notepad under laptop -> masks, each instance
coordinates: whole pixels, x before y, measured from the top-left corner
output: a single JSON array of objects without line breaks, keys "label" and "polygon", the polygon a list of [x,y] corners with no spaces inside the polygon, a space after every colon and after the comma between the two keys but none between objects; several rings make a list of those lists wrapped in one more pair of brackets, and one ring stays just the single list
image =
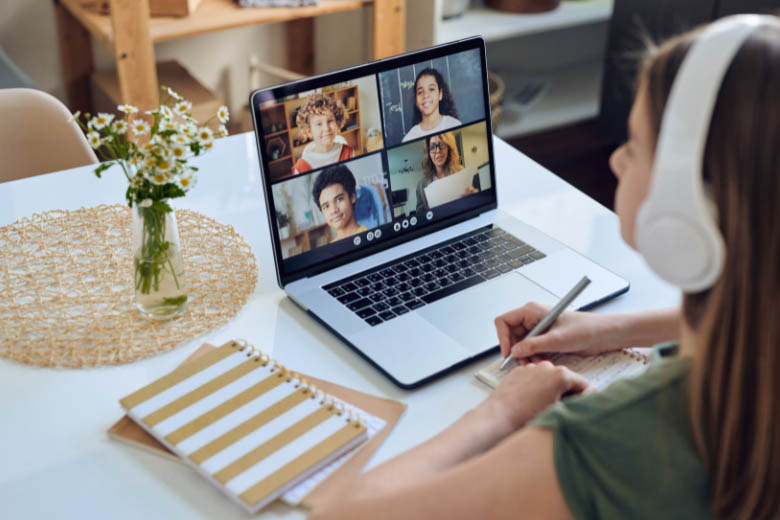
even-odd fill
[{"label": "notepad under laptop", "polygon": [[[643,373],[647,367],[649,360],[648,356],[639,350],[632,347],[593,355],[561,354],[552,354],[549,359],[553,364],[565,366],[585,377],[591,386],[597,390],[602,390],[616,380],[635,377]],[[500,358],[474,374],[477,379],[493,388],[497,387],[500,383],[518,363],[514,361],[510,362],[504,370],[499,369],[503,359]]]},{"label": "notepad under laptop", "polygon": [[158,440],[192,466],[250,512],[255,512],[342,454],[366,440],[367,430],[357,416],[341,407],[327,396],[249,345],[234,341],[226,344],[190,363],[184,365],[119,401],[128,415]]}]

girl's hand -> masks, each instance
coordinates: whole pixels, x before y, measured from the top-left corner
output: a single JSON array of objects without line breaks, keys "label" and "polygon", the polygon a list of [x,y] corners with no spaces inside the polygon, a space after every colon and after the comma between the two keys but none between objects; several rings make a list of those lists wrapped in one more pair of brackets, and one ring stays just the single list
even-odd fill
[{"label": "girl's hand", "polygon": [[565,396],[582,393],[590,389],[588,381],[582,376],[563,366],[556,366],[547,360],[539,363],[531,363],[513,368],[500,384],[485,401],[477,407],[477,412],[483,414],[483,419],[493,424],[495,438],[500,439],[522,427],[542,411]]},{"label": "girl's hand", "polygon": [[550,308],[534,302],[504,314],[494,319],[502,356],[506,357],[511,352],[519,360],[526,358],[539,361],[539,354],[562,352],[588,354],[594,354],[615,348],[609,345],[607,337],[612,327],[612,317],[584,312],[563,312],[548,331],[529,339],[523,339],[546,315]]}]

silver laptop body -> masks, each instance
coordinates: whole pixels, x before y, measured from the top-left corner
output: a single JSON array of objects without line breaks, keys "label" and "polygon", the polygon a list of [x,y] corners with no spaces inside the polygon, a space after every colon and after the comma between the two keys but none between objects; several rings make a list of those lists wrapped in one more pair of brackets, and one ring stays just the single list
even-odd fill
[{"label": "silver laptop body", "polygon": [[[250,95],[279,284],[296,303],[401,387],[413,388],[498,349],[494,317],[532,301],[553,305],[584,275],[593,281],[570,307],[584,310],[629,290],[629,283],[540,231],[497,210],[484,40],[472,38],[254,92]],[[426,179],[425,156],[430,172],[439,158],[438,142],[458,151],[457,172],[444,179]],[[436,100],[436,88],[457,107],[454,111],[439,99],[439,111],[458,115],[441,118],[452,126],[426,131],[423,119],[432,102],[425,84]],[[318,131],[315,125],[328,118],[336,120],[339,137]],[[322,187],[345,172],[344,165],[355,179],[354,198],[346,181]],[[330,194],[355,202],[340,213],[333,213]],[[353,215],[351,235],[342,239],[344,221]],[[330,142],[332,162],[321,152]],[[517,256],[531,246],[534,256]],[[466,266],[471,261],[480,271]],[[431,86],[431,78],[442,85]]]}]

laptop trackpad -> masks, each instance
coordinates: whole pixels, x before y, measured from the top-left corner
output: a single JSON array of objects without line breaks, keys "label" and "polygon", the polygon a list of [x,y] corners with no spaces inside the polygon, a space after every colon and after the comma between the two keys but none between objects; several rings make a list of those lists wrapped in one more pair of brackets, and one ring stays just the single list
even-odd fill
[{"label": "laptop trackpad", "polygon": [[495,317],[533,301],[553,306],[559,298],[520,274],[513,272],[499,278],[488,281],[439,301],[418,311],[422,317],[459,343],[474,355],[478,354],[496,346],[498,342],[494,324]]}]

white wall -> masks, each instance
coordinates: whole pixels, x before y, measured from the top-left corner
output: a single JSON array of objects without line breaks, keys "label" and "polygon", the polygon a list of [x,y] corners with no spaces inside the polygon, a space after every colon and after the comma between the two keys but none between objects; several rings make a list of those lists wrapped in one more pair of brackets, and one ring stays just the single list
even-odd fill
[{"label": "white wall", "polygon": [[[178,59],[200,82],[226,100],[235,119],[247,99],[250,90],[248,66],[250,55],[254,53],[261,61],[280,66],[286,63],[286,45],[285,28],[283,24],[237,28],[155,45],[156,60]],[[34,80],[40,88],[65,101],[65,97],[52,0],[0,0],[0,45],[14,62]],[[364,9],[319,17],[315,22],[315,70],[319,72],[356,64],[372,58],[371,8]],[[114,68],[113,56],[99,43],[94,43],[96,68]],[[278,83],[279,79],[263,73],[261,78],[262,86]]]}]

